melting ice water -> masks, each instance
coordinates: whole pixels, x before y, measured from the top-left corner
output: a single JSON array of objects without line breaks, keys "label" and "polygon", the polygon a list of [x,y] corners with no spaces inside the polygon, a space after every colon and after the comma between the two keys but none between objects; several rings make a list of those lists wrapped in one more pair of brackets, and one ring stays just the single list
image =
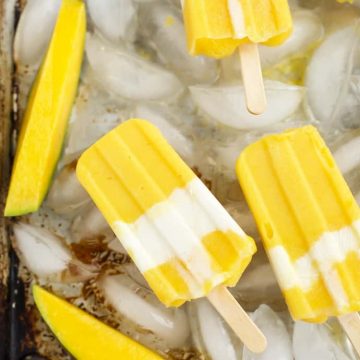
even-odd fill
[{"label": "melting ice water", "polygon": [[[359,23],[359,9],[349,4],[341,5],[334,0],[291,0],[295,29],[289,40],[279,47],[260,49],[264,69],[269,109],[261,116],[255,117],[246,112],[238,56],[220,60],[188,56],[179,0],[88,0],[88,29],[85,60],[78,95],[75,102],[62,158],[44,207],[37,213],[14,225],[14,246],[23,263],[43,284],[50,285],[54,292],[65,297],[75,298],[74,303],[85,307],[135,339],[159,351],[175,351],[174,359],[185,359],[197,349],[194,359],[233,360],[243,359],[348,360],[353,358],[344,334],[331,323],[316,325],[291,322],[276,281],[261,245],[256,226],[235,178],[234,167],[236,159],[243,148],[263,135],[310,123],[319,124],[324,135],[331,142],[337,161],[357,199],[360,203],[360,167],[359,136],[360,120]],[[133,116],[147,118],[155,124],[184,159],[193,167],[237,221],[258,241],[259,252],[239,283],[232,291],[249,310],[256,310],[251,316],[268,337],[270,347],[264,354],[256,356],[248,352],[206,300],[195,301],[178,310],[167,309],[157,301],[143,277],[131,262],[105,220],[75,179],[74,162],[83,151],[105,133],[126,119]],[[14,51],[20,74],[20,111],[21,115],[36,70],[46,49],[60,4],[58,0],[28,0],[16,33]],[[90,265],[94,259],[90,248],[86,254],[87,264],[70,245],[102,245],[105,259],[111,251],[120,257]],[[101,293],[85,299],[82,292],[90,283]],[[257,308],[263,302],[272,305],[272,309],[264,305]],[[360,6],[360,1],[355,0],[353,5]]]}]

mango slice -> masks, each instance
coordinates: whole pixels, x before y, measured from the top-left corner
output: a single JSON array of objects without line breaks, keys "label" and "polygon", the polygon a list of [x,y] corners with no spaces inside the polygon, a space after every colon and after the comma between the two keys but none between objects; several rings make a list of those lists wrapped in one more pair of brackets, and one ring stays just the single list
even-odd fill
[{"label": "mango slice", "polygon": [[86,27],[86,15],[85,6],[82,0],[63,0],[50,44],[30,94],[18,141],[16,154],[5,211],[5,216],[16,216],[36,211],[40,206],[46,194],[61,151],[68,120],[76,93],[80,74],[84,50]]},{"label": "mango slice", "polygon": [[78,360],[113,360],[117,359],[136,360],[161,360],[161,357],[133,340],[106,325],[78,308],[48,292],[40,287],[35,285],[33,291],[35,302],[42,316],[54,334],[68,351]]}]

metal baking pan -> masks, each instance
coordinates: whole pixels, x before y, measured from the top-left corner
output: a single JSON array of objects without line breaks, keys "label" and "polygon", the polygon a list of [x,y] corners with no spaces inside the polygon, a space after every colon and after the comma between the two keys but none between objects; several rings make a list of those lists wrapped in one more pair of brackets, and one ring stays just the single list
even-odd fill
[{"label": "metal baking pan", "polygon": [[[33,303],[29,291],[31,278],[26,282],[26,271],[20,263],[15,252],[11,247],[11,223],[17,219],[6,219],[1,215],[0,220],[0,360],[66,360],[72,358],[59,343],[41,319]],[[14,33],[19,16],[27,0],[0,0],[0,146],[0,210],[3,215],[6,192],[8,185],[11,161],[14,148],[13,144],[16,137],[20,116],[18,112],[18,95],[19,89],[17,85],[16,70],[12,57],[12,48]],[[270,304],[280,311],[286,308],[282,300],[280,304]],[[253,311],[252,306],[246,306],[247,299],[241,299],[247,311]],[[191,355],[183,359],[192,359]]]},{"label": "metal baking pan", "polygon": [[[36,338],[49,336],[49,340],[53,339],[52,335],[39,331],[38,320],[34,307],[26,301],[27,285],[18,277],[19,261],[10,244],[10,228],[8,220],[1,216],[0,221],[0,360],[41,359],[45,358],[38,355],[39,347]],[[8,0],[0,0],[0,7],[0,140],[0,211],[3,215],[6,191],[8,184],[12,154],[11,139],[15,138],[17,126],[17,98],[16,71],[12,57],[12,48],[14,33],[19,16],[24,5],[24,1]],[[61,356],[55,356],[56,359],[65,358],[70,358],[63,349],[59,349],[57,342],[53,341],[44,341],[41,351],[48,358],[52,358],[50,347],[62,352]]]}]

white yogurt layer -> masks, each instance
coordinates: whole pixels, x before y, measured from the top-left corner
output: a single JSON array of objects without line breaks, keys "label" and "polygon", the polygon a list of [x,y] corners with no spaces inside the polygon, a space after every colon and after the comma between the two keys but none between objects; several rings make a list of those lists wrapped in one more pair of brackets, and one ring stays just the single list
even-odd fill
[{"label": "white yogurt layer", "polygon": [[244,238],[245,234],[242,230],[202,182],[196,178],[187,184],[185,188],[178,188],[171,194],[167,200],[155,205],[133,223],[129,224],[121,221],[116,221],[113,225],[113,230],[126,249],[131,255],[139,268],[143,273],[175,258],[181,259],[187,266],[197,281],[202,282],[214,277],[208,254],[202,243],[202,239],[207,235],[215,231],[226,232],[230,230]]},{"label": "white yogurt layer", "polygon": [[293,263],[284,246],[279,245],[274,247],[269,250],[269,256],[272,264],[277,275],[280,286],[283,290],[288,290],[298,286],[305,292],[309,291],[316,281],[321,277],[324,281],[329,292],[339,308],[347,307],[349,301],[338,274],[333,268],[335,264],[343,262],[351,252],[356,252],[360,257],[360,219],[351,225],[343,228],[338,231],[324,233],[317,242],[316,241],[307,254],[298,259]]},{"label": "white yogurt layer", "polygon": [[245,38],[247,36],[246,31],[243,10],[239,0],[228,0],[227,2],[230,15],[232,23],[233,30],[235,35],[234,34],[234,38],[239,39]]}]

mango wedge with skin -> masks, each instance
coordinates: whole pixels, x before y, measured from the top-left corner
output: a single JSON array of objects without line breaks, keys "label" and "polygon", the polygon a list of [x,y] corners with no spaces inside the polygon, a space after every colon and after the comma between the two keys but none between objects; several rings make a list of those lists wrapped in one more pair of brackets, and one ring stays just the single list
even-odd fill
[{"label": "mango wedge with skin", "polygon": [[43,318],[55,335],[67,350],[78,360],[112,360],[116,359],[147,360],[161,360],[161,357],[133,340],[104,324],[92,316],[41,288],[35,285],[33,289],[34,300]]},{"label": "mango wedge with skin", "polygon": [[85,6],[82,0],[63,0],[50,44],[31,91],[21,129],[18,141],[17,148],[5,210],[5,216],[15,216],[33,212],[39,208],[48,190],[58,159],[60,155],[69,117],[77,90],[83,57],[86,29],[86,13]]}]

